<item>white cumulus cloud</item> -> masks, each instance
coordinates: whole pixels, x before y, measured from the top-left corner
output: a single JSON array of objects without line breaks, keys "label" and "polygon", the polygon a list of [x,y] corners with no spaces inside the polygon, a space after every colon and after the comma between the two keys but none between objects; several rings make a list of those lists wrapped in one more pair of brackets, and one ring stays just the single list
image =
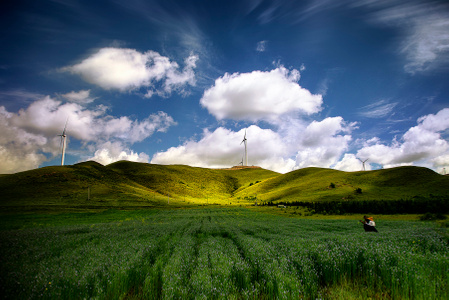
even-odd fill
[{"label": "white cumulus cloud", "polygon": [[294,113],[300,113],[309,115],[321,111],[322,95],[314,95],[307,90],[301,87],[297,82],[300,78],[300,74],[298,70],[294,70],[290,71],[283,67],[279,67],[271,71],[254,71],[250,73],[242,73],[226,74],[216,80],[214,86],[205,91],[200,101],[201,105],[219,120],[228,119],[251,121],[257,121],[262,120],[270,122],[277,122],[282,115]]},{"label": "white cumulus cloud", "polygon": [[193,70],[196,66],[198,56],[194,55],[189,56],[185,61],[185,66],[183,70],[179,72],[179,65],[168,58],[154,51],[140,52],[134,49],[106,47],[99,50],[78,64],[63,68],[63,70],[79,75],[86,81],[99,86],[105,89],[117,89],[123,91],[133,90],[142,87],[150,88],[148,95],[151,96],[155,91],[160,94],[169,93],[186,85],[195,85],[195,75]]},{"label": "white cumulus cloud", "polygon": [[130,160],[143,161],[148,161],[148,155],[133,153],[128,147],[134,143],[142,141],[149,137],[155,132],[164,132],[171,126],[176,124],[172,117],[163,112],[154,113],[142,120],[134,120],[126,116],[117,118],[106,114],[107,107],[99,106],[93,109],[88,109],[78,103],[58,101],[47,96],[30,104],[27,108],[20,110],[16,113],[7,111],[4,106],[0,106],[0,150],[2,159],[0,163],[0,173],[10,173],[35,168],[54,156],[59,155],[60,147],[60,135],[67,121],[68,155],[72,150],[69,143],[73,140],[78,140],[84,148],[96,151],[94,156],[103,162],[115,159],[124,159],[128,156]]},{"label": "white cumulus cloud", "polygon": [[149,163],[149,156],[145,153],[137,153],[123,145],[122,143],[118,142],[106,142],[98,147],[98,150],[96,150],[94,156],[87,160],[92,160],[104,165],[110,164],[114,162],[124,160],[136,162],[140,162]]},{"label": "white cumulus cloud", "polygon": [[296,156],[296,168],[313,167],[329,167],[335,164],[344,152],[348,149],[348,145],[352,138],[350,133],[355,127],[355,123],[346,124],[342,117],[329,117],[319,122],[315,121],[311,122],[303,131],[300,138],[298,150]]},{"label": "white cumulus cloud", "polygon": [[244,154],[244,147],[241,143],[246,129],[248,152],[248,165],[254,165],[279,172],[284,173],[291,171],[296,168],[313,166],[328,167],[336,163],[342,154],[348,147],[348,142],[352,139],[349,134],[354,124],[346,124],[341,117],[326,119],[320,122],[314,122],[308,126],[297,124],[295,128],[290,130],[280,129],[276,131],[269,129],[264,129],[254,125],[236,132],[221,126],[212,132],[205,130],[202,137],[199,141],[190,140],[180,146],[171,148],[164,152],[160,152],[154,155],[151,162],[161,164],[183,164],[201,167],[223,168],[238,165],[241,161]]},{"label": "white cumulus cloud", "polygon": [[256,165],[279,171],[290,171],[294,163],[292,160],[286,160],[282,159],[288,150],[277,133],[269,129],[263,129],[255,125],[253,125],[246,129],[243,129],[237,132],[221,127],[212,132],[208,130],[204,130],[201,140],[197,141],[191,140],[177,147],[173,147],[164,152],[155,153],[151,161],[152,163],[165,164],[183,164],[200,167],[221,168],[225,168],[237,165],[240,163],[244,154],[244,146],[241,144],[246,130],[248,139],[248,165]]},{"label": "white cumulus cloud", "polygon": [[[370,162],[380,164],[387,168],[402,165],[412,165],[417,163],[426,164],[433,160],[435,167],[441,166],[441,163],[449,152],[449,144],[447,140],[442,137],[442,132],[446,131],[449,127],[449,107],[441,110],[436,114],[429,114],[418,119],[418,125],[410,128],[399,140],[395,139],[388,145],[383,144],[379,141],[375,144],[364,147],[357,152],[357,157],[362,157],[369,158]],[[436,158],[442,158],[438,161]]]},{"label": "white cumulus cloud", "polygon": [[[362,171],[363,169],[363,163],[353,154],[349,153],[345,153],[342,159],[336,164],[335,164],[334,168],[338,170],[350,172],[353,171]],[[371,166],[367,161],[365,164],[365,170],[371,170]]]}]

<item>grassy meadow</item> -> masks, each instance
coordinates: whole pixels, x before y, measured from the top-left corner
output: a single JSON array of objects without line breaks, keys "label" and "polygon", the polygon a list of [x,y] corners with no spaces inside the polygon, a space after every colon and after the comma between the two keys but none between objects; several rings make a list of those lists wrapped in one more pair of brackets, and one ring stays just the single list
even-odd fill
[{"label": "grassy meadow", "polygon": [[1,255],[0,292],[5,298],[22,299],[30,298],[61,299],[95,298],[100,299],[195,299],[199,298],[218,299],[317,299],[358,299],[362,298],[387,299],[447,299],[449,295],[449,248],[446,228],[437,228],[434,223],[422,222],[381,220],[377,225],[379,233],[365,233],[356,215],[345,220],[288,218],[241,208],[200,208],[196,209],[161,210],[155,209],[126,211],[110,210],[94,213],[76,213],[3,215],[0,231],[0,249]]},{"label": "grassy meadow", "polygon": [[119,208],[128,209],[174,207],[172,208],[193,207],[200,205],[217,205],[240,206],[279,202],[288,203],[297,201],[314,202],[349,201],[395,201],[417,197],[426,198],[430,196],[449,197],[449,177],[438,174],[426,168],[414,167],[402,167],[390,169],[361,172],[344,172],[330,169],[314,168],[306,168],[282,174],[260,168],[234,169],[210,169],[176,165],[159,165],[121,161],[105,166],[92,161],[69,166],[61,166],[45,167],[28,171],[0,176],[0,208],[4,211],[57,211]]},{"label": "grassy meadow", "polygon": [[[236,197],[243,197],[247,195],[259,195],[262,201],[280,201],[285,202],[298,201],[329,201],[397,200],[416,196],[441,195],[449,196],[449,176],[440,175],[429,169],[420,167],[397,167],[399,168],[354,172],[345,172],[331,169],[317,168],[307,168],[301,169],[268,179],[256,185],[251,186],[237,193]],[[360,189],[360,193],[356,193],[356,189]]]},{"label": "grassy meadow", "polygon": [[[281,174],[260,168],[208,169],[178,165],[166,166],[122,161],[105,166],[91,161],[70,166],[55,166],[0,176],[0,293],[4,299],[79,299],[84,298],[107,299],[438,299],[449,299],[449,237],[447,221],[431,222],[417,221],[426,211],[431,218],[449,213],[449,178],[425,168],[408,167],[362,172],[346,172],[317,168],[308,168]],[[358,219],[369,213],[374,214],[379,233],[365,233]]]}]

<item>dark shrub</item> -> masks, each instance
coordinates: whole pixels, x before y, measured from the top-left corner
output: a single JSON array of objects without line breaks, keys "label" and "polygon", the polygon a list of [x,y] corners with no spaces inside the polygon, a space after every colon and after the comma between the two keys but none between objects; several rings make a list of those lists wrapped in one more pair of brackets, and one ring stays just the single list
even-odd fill
[{"label": "dark shrub", "polygon": [[421,216],[420,219],[422,221],[439,220],[445,220],[446,218],[446,216],[440,213],[433,213],[427,212],[427,213]]}]

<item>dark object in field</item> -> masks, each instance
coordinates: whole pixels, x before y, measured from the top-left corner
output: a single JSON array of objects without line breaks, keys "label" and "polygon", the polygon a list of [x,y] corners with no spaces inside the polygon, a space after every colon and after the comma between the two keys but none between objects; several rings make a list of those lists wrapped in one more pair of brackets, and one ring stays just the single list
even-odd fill
[{"label": "dark object in field", "polygon": [[359,222],[363,223],[365,232],[378,232],[376,228],[375,227],[375,223],[372,217],[370,217],[364,216],[363,219],[364,219],[362,222],[362,220]]},{"label": "dark object in field", "polygon": [[372,226],[370,225],[364,224],[365,233],[366,232],[378,232],[376,228],[374,227],[376,226]]}]

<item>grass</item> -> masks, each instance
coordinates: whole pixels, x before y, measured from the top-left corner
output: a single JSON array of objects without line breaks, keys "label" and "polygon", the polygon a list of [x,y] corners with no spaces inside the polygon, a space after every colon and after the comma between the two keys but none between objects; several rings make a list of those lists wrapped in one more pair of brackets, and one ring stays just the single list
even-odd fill
[{"label": "grass", "polygon": [[[105,167],[92,161],[71,166],[49,167],[13,174],[0,176],[0,256],[2,260],[0,276],[0,294],[13,298],[77,298],[120,299],[124,298],[167,299],[177,298],[264,299],[316,298],[331,299],[443,299],[449,297],[449,242],[448,221],[418,222],[420,215],[374,215],[380,234],[366,234],[358,221],[363,215],[317,215],[303,207],[252,206],[256,202],[325,201],[396,200],[414,196],[449,195],[449,177],[440,175],[426,168],[408,167],[350,173],[327,169],[309,168],[281,174],[259,168],[232,170],[216,170],[177,165],[167,166],[119,161]],[[91,199],[86,199],[89,187]]]},{"label": "grass", "polygon": [[[5,211],[78,211],[93,209],[101,210],[113,208],[131,209],[173,207],[189,207],[212,204],[237,206],[272,201],[326,201],[365,200],[397,200],[414,196],[449,195],[449,176],[443,176],[425,168],[407,167],[361,172],[343,172],[330,169],[312,168],[301,169],[285,174],[281,174],[259,168],[228,170],[198,168],[180,165],[159,165],[122,161],[106,166],[93,162],[87,162],[69,166],[46,167],[19,173],[0,176],[0,210]],[[355,193],[355,189],[360,189],[362,193]],[[90,189],[90,198],[88,201],[88,189]]]},{"label": "grass", "polygon": [[[54,211],[71,209],[76,210],[89,209],[128,208],[150,207],[154,208],[167,206],[176,207],[182,207],[206,204],[248,204],[248,202],[232,199],[234,192],[255,178],[263,180],[280,174],[262,169],[220,170],[197,168],[179,165],[167,166],[122,161],[106,166],[93,162],[82,163],[71,166],[48,167],[7,175],[0,176],[0,193],[2,197],[0,205],[8,210],[22,211],[26,209],[34,211],[42,211],[49,209]],[[90,200],[88,200],[88,189],[90,189]]]},{"label": "grass", "polygon": [[0,292],[6,297],[19,298],[96,298],[101,299],[136,298],[164,299],[181,298],[185,299],[202,298],[240,299],[269,298],[289,299],[294,298],[354,299],[367,296],[376,299],[446,299],[449,295],[449,245],[444,235],[448,228],[436,228],[434,223],[425,222],[395,221],[376,219],[379,234],[365,233],[355,220],[322,220],[287,218],[245,209],[202,209],[179,210],[137,210],[129,211],[109,210],[99,213],[38,214],[7,216],[8,220],[0,223],[0,254],[2,265]]},{"label": "grass", "polygon": [[224,203],[232,197],[236,191],[245,186],[252,180],[263,180],[280,174],[267,170],[261,169],[222,170],[198,168],[181,165],[172,165],[166,166],[140,163],[118,162],[107,166],[107,168],[130,179],[135,182],[152,190],[160,194],[166,194],[170,193],[174,198],[199,203],[212,199]]},{"label": "grass", "polygon": [[[346,172],[329,169],[315,168],[307,168],[298,170],[266,180],[261,185],[252,186],[236,195],[242,197],[246,195],[260,195],[263,201],[272,201],[281,200],[285,202],[294,201],[329,201],[360,200],[397,200],[415,196],[444,195],[449,195],[449,177],[438,174],[426,168],[416,167],[400,167],[396,168],[361,172]],[[361,193],[354,192],[359,188],[361,189]]]}]

